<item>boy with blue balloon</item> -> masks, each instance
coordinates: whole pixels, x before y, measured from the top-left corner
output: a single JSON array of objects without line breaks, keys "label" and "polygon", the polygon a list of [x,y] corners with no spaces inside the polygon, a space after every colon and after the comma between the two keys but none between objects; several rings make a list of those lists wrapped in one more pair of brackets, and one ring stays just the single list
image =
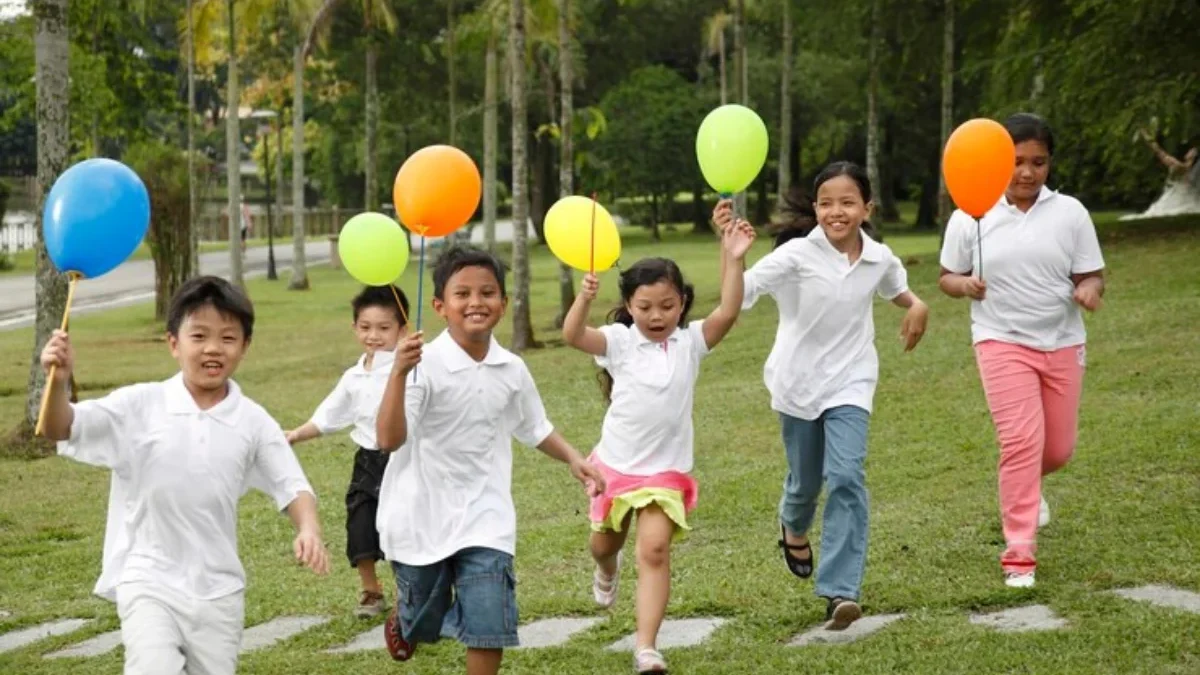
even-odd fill
[{"label": "boy with blue balloon", "polygon": [[126,385],[101,398],[71,405],[66,388],[76,360],[66,331],[55,331],[40,356],[49,378],[43,435],[58,443],[58,454],[112,471],[101,575],[93,592],[117,604],[125,653],[125,674],[235,673],[244,625],[245,574],[237,553],[237,503],[249,486],[263,490],[291,519],[297,531],[292,547],[297,560],[322,575],[328,571],[328,561],[318,519],[314,493],[280,426],[231,379],[250,345],[255,313],[247,296],[221,278],[200,276],[185,283],[172,300],[167,323],[167,341],[181,371],[166,381]]}]

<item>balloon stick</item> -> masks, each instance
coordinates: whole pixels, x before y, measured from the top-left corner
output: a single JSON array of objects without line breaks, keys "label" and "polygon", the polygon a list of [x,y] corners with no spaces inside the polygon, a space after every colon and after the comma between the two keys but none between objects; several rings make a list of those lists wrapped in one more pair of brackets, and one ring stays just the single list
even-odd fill
[{"label": "balloon stick", "polygon": [[[44,418],[54,383],[57,369],[57,363],[51,367],[49,375],[44,385],[44,390],[35,427],[35,437],[43,434]],[[77,282],[81,276],[78,272],[68,272],[69,286],[60,330],[66,331],[68,327],[70,311]]]}]

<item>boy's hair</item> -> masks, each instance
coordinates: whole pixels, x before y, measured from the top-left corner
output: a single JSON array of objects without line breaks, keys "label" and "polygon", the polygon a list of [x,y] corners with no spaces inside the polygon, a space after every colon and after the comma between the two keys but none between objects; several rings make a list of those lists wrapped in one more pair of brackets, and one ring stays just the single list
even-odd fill
[{"label": "boy's hair", "polygon": [[506,270],[504,264],[494,255],[486,251],[471,246],[459,245],[448,248],[438,259],[433,268],[434,297],[443,301],[445,287],[449,280],[454,274],[467,267],[482,267],[492,272],[497,281],[502,297],[507,298],[505,279]]},{"label": "boy's hair", "polygon": [[214,307],[221,315],[235,319],[242,325],[245,340],[249,341],[252,335],[254,322],[254,311],[252,303],[244,293],[226,280],[216,276],[200,276],[189,280],[180,286],[171,301],[167,319],[167,331],[170,335],[177,336],[181,325],[186,318],[202,307],[208,305]]},{"label": "boy's hair", "polygon": [[[813,195],[817,195],[821,186],[826,182],[836,177],[845,176],[853,180],[857,186],[864,204],[872,202],[872,189],[868,174],[861,166],[849,161],[838,161],[828,165],[819,173],[814,181]],[[863,232],[876,241],[883,241],[869,221],[864,220],[861,226]]]},{"label": "boy's hair", "polygon": [[[686,282],[678,265],[670,259],[659,257],[643,259],[621,272],[619,279],[619,288],[622,302],[608,314],[608,322],[620,324],[629,327],[635,323],[628,306],[638,288],[666,281],[676,288],[682,299],[682,309],[678,325],[686,325],[688,315],[695,298],[694,288]],[[605,399],[611,401],[613,378],[608,370],[602,369],[597,375]]]},{"label": "boy's hair", "polygon": [[[368,307],[378,307],[392,310],[398,322],[403,325],[409,312],[409,302],[403,291],[394,285],[386,285],[384,286],[366,286],[352,300],[353,317],[356,323],[361,312]],[[400,302],[398,307],[396,299],[398,296]]]},{"label": "boy's hair", "polygon": [[1032,140],[1042,142],[1052,157],[1054,153],[1054,137],[1050,126],[1044,119],[1035,114],[1022,112],[1012,115],[1006,119],[1003,125],[1010,135],[1015,145],[1016,144]]}]

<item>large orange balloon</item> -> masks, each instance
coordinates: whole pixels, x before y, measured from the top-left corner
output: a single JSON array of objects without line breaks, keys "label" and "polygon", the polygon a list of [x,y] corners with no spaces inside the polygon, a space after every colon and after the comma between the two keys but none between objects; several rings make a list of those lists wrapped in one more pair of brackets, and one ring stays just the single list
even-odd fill
[{"label": "large orange balloon", "polygon": [[400,168],[394,182],[393,197],[398,217],[407,229],[418,235],[436,237],[450,234],[467,224],[480,203],[482,181],[477,167],[469,156],[457,148],[446,145],[433,145],[421,149],[409,157]]},{"label": "large orange balloon", "polygon": [[981,217],[997,204],[1010,183],[1015,165],[1015,148],[1011,136],[1002,125],[992,119],[978,118],[963,123],[949,137],[944,151],[942,167],[947,189],[958,208],[976,218]]}]

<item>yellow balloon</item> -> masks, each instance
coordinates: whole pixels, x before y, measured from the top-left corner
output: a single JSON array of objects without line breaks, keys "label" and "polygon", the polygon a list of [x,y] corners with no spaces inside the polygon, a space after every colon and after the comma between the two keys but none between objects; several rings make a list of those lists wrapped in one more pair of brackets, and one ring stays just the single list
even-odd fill
[{"label": "yellow balloon", "polygon": [[[611,268],[620,256],[621,242],[617,227],[606,209],[589,198],[581,196],[569,196],[561,199],[552,206],[545,216],[544,233],[548,246],[559,260],[576,269],[586,272],[594,270],[598,272]],[[593,213],[594,217],[594,237],[593,232]]]}]

